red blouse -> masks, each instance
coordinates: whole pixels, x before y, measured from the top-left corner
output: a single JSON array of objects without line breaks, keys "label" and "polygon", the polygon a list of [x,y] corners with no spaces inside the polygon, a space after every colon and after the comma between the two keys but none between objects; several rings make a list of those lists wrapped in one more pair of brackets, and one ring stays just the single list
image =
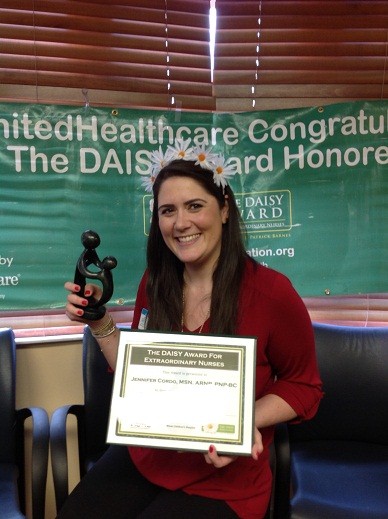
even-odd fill
[{"label": "red blouse", "polygon": [[[294,409],[298,416],[296,421],[312,418],[316,412],[322,395],[320,378],[317,367],[312,326],[306,307],[288,279],[284,275],[273,270],[247,261],[239,302],[237,335],[257,336],[256,373],[256,399],[270,393],[280,396]],[[178,452],[170,450],[135,447],[129,447],[130,455],[141,473],[153,483],[169,489],[181,489],[188,493],[224,500],[242,519],[261,519],[265,514],[271,493],[272,477],[269,464],[269,447],[273,437],[273,426],[260,430],[263,439],[264,451],[257,462],[250,457],[241,456],[227,466],[219,469],[207,464],[202,453],[194,452]],[[141,310],[148,307],[145,289],[147,276],[146,272],[139,285],[132,328],[137,330]],[[208,321],[203,328],[204,334],[210,330]]]}]

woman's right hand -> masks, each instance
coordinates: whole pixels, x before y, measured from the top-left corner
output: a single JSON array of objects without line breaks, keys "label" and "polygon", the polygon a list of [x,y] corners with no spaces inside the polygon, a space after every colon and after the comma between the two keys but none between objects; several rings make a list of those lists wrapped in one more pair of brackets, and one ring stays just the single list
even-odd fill
[{"label": "woman's right hand", "polygon": [[82,287],[69,281],[65,283],[64,288],[69,291],[67,298],[67,303],[65,309],[65,313],[70,320],[82,322],[88,324],[87,320],[83,318],[84,312],[82,308],[88,306],[88,300],[85,298],[91,296],[98,300],[101,298],[102,290],[99,286],[92,284],[85,284],[84,294],[80,293]]},{"label": "woman's right hand", "polygon": [[[116,364],[117,352],[120,334],[120,330],[115,325],[109,313],[105,312],[104,316],[98,320],[89,320],[84,318],[84,311],[82,308],[87,306],[89,302],[86,298],[93,297],[97,300],[100,300],[102,293],[102,288],[94,284],[86,284],[82,295],[81,287],[73,282],[68,281],[64,286],[69,292],[65,309],[65,313],[70,320],[81,322],[88,325],[91,329],[92,333],[96,339],[106,359],[114,371]],[[107,331],[106,328],[110,331],[107,335],[95,335],[96,332],[101,331],[101,327]]]}]

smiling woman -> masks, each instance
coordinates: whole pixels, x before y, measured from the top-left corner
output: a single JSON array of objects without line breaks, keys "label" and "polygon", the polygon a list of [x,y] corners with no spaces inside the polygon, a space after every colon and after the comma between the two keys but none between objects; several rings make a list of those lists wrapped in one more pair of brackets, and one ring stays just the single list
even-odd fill
[{"label": "smiling woman", "polygon": [[[228,333],[232,330],[227,327],[234,321],[237,304],[237,299],[229,305],[222,301],[222,293],[217,290],[213,291],[214,275],[224,276],[229,280],[232,292],[237,297],[241,271],[234,269],[237,261],[233,256],[246,255],[240,232],[240,216],[233,193],[224,177],[219,183],[218,173],[210,169],[213,159],[206,149],[201,149],[197,160],[191,160],[192,154],[186,150],[186,160],[172,160],[157,173],[153,186],[154,198],[154,207],[147,249],[147,259],[151,271],[155,271],[156,277],[154,281],[151,276],[148,290],[151,306],[155,308],[155,312],[150,312],[149,326],[167,330],[183,325],[179,320],[179,316],[184,316],[188,330],[197,330],[201,325],[201,332],[211,313],[210,329]],[[154,300],[152,283],[164,283],[164,275],[171,280],[170,288],[163,290],[165,305],[160,306],[160,296]],[[157,257],[162,257],[165,273],[157,274],[159,270]]]},{"label": "smiling woman", "polygon": [[[226,222],[228,211],[227,200],[221,209],[215,198],[207,193],[198,183],[189,178],[175,178],[166,179],[159,192],[158,201],[159,229],[166,244],[179,260],[185,264],[186,278],[190,279],[190,271],[199,267],[208,269],[213,272],[220,254],[221,244],[222,224]],[[210,293],[211,286],[207,289]]]},{"label": "smiling woman", "polygon": [[[138,289],[132,328],[169,332],[257,337],[256,364],[249,367],[255,374],[255,424],[251,447],[251,456],[233,456],[222,453],[222,445],[210,444],[205,452],[186,452],[129,445],[129,457],[120,461],[127,469],[120,473],[108,469],[115,457],[115,450],[110,448],[94,469],[83,478],[60,512],[58,519],[81,517],[104,517],[114,509],[117,517],[123,515],[116,505],[131,503],[131,517],[181,519],[183,508],[188,519],[228,517],[232,518],[261,519],[265,516],[271,494],[271,474],[269,464],[269,446],[272,441],[274,424],[284,421],[309,419],[316,413],[321,396],[321,385],[316,363],[311,322],[302,300],[284,275],[258,264],[246,251],[243,240],[240,210],[227,180],[235,172],[228,162],[201,146],[190,148],[188,142],[180,141],[164,153],[160,147],[152,156],[154,168],[143,187],[153,192],[154,200],[147,247],[147,266]],[[86,301],[78,285],[68,281],[65,286],[70,291],[66,311],[70,319],[88,323],[111,367],[115,370],[120,331],[112,324],[112,317],[108,315],[95,322],[86,320],[82,307]],[[98,488],[106,488],[107,481],[114,482],[115,491],[107,503]],[[221,367],[220,359],[216,358],[197,361],[205,368]],[[98,288],[87,284],[88,295],[98,295]],[[151,407],[145,412],[154,413]]]}]

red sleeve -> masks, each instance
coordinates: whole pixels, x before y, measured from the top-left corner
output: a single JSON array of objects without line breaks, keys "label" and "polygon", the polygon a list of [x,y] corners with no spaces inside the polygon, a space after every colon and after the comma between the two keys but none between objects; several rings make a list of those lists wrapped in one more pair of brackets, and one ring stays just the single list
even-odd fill
[{"label": "red sleeve", "polygon": [[137,294],[134,311],[133,319],[131,329],[136,330],[138,329],[141,313],[143,309],[147,310],[148,308],[146,293],[147,271],[143,275],[138,288]]},{"label": "red sleeve", "polygon": [[248,264],[243,285],[239,316],[240,322],[239,331],[241,335],[257,336],[256,383],[256,398],[269,394],[275,394],[287,402],[294,410],[298,417],[295,421],[305,420],[313,417],[317,410],[322,396],[321,382],[316,359],[314,337],[311,321],[307,310],[302,300],[286,276],[269,268],[257,265]]},{"label": "red sleeve", "polygon": [[287,278],[279,276],[273,286],[277,311],[272,314],[271,330],[269,336],[267,351],[268,359],[274,370],[276,377],[275,382],[269,392],[282,398],[294,409],[298,416],[297,421],[309,419],[314,416],[318,408],[322,395],[322,386],[316,359],[314,335],[310,318],[304,303]]}]

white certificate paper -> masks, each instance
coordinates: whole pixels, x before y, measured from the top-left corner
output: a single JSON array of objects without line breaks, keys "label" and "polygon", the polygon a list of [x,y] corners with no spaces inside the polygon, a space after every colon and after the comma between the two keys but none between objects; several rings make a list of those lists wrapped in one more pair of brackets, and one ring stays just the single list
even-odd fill
[{"label": "white certificate paper", "polygon": [[113,390],[107,438],[107,442],[122,444],[196,451],[207,451],[210,444],[215,445],[218,453],[250,455],[253,441],[255,389],[256,341],[255,337],[237,337],[174,333],[161,333],[138,331],[121,331]]}]

